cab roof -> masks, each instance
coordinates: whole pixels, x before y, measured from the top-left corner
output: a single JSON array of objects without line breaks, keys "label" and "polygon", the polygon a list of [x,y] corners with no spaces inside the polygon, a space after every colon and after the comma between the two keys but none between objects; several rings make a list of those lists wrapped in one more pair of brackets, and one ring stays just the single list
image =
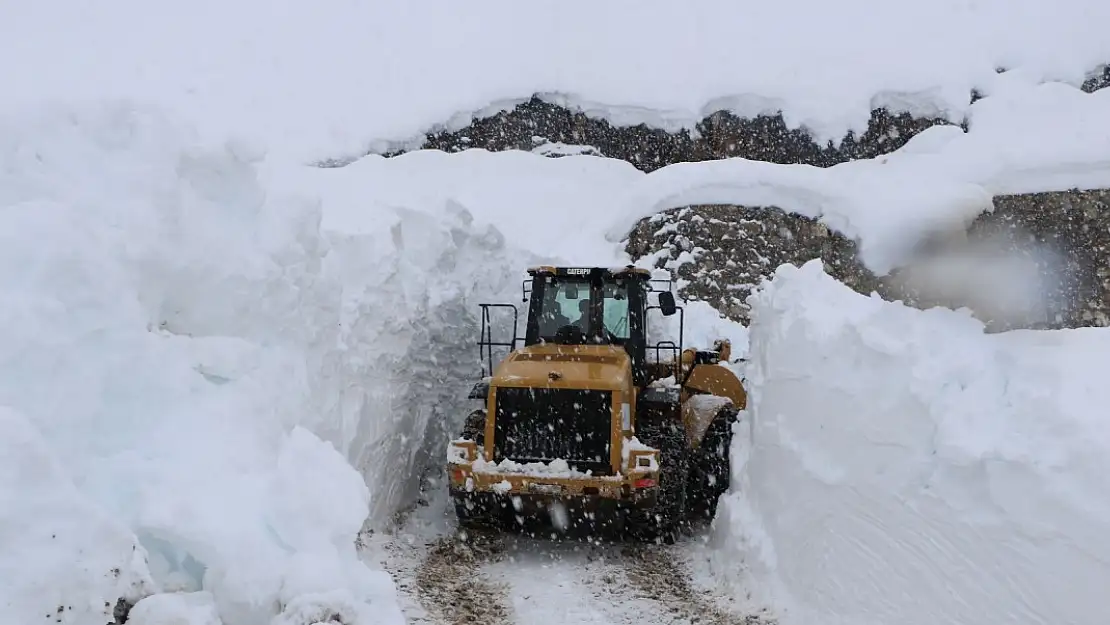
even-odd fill
[{"label": "cab roof", "polygon": [[603,276],[614,277],[649,279],[652,275],[649,270],[632,266],[620,267],[579,267],[542,265],[528,268],[527,272],[532,276],[548,275],[557,276],[593,276],[599,274]]}]

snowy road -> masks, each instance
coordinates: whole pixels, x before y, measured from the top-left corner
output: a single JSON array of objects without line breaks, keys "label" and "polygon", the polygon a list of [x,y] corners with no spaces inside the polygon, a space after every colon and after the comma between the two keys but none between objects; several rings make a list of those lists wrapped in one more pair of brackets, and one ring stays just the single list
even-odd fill
[{"label": "snowy road", "polygon": [[447,532],[434,536],[407,526],[392,533],[367,537],[365,553],[396,577],[406,617],[412,624],[459,625],[464,623],[503,624],[585,625],[657,623],[661,625],[699,624],[716,625],[771,623],[770,619],[746,613],[729,605],[729,600],[699,585],[690,565],[690,555],[696,547],[696,536],[670,546],[658,545],[550,541],[514,535],[486,536],[464,545]]}]

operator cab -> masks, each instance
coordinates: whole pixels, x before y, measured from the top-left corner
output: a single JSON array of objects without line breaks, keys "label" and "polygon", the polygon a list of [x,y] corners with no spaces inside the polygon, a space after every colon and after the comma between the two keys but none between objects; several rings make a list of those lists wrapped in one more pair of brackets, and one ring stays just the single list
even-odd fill
[{"label": "operator cab", "polygon": [[[649,305],[647,299],[651,274],[646,270],[633,267],[611,269],[593,268],[538,267],[529,270],[531,285],[524,345],[549,344],[572,345],[612,345],[624,347],[633,362],[634,375],[638,383],[644,376],[646,341],[645,318]],[[674,296],[668,291],[660,292],[659,307],[664,315],[675,314]]]},{"label": "operator cab", "polygon": [[547,275],[533,281],[532,306],[529,315],[537,320],[534,331],[529,333],[526,344],[540,343],[573,344],[607,344],[622,345],[632,336],[630,331],[634,309],[630,305],[628,280],[624,277],[558,276]]}]

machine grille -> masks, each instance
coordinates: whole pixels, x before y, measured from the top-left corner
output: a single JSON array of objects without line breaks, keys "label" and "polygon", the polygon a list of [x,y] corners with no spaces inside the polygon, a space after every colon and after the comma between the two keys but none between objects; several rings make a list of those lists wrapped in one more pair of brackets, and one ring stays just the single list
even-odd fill
[{"label": "machine grille", "polygon": [[565,459],[571,467],[580,471],[592,471],[594,475],[607,475],[611,473],[609,458],[612,415],[612,392],[574,389],[528,388],[497,388],[494,448],[495,461],[506,459],[516,462],[548,462],[555,459]]}]

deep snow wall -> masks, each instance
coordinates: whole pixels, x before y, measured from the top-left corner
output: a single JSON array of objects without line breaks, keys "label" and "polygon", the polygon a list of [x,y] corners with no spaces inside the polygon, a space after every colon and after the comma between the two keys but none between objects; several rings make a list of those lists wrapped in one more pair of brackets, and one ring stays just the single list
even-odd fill
[{"label": "deep snow wall", "polygon": [[[359,372],[329,365],[339,361],[341,278],[326,271],[327,244],[319,232],[320,206],[300,198],[266,192],[258,178],[254,152],[241,145],[204,145],[156,111],[119,103],[79,109],[49,108],[0,119],[0,391],[2,439],[13,448],[0,456],[4,503],[0,508],[0,571],[20,585],[0,585],[0,598],[13,622],[105,623],[121,598],[130,602],[156,592],[188,592],[200,610],[216,610],[226,625],[272,621],[297,625],[334,614],[351,623],[397,622],[400,615],[387,574],[366,568],[355,553],[354,541],[370,509],[371,491],[338,450],[315,436],[331,418],[330,394]],[[174,602],[153,602],[144,608],[151,619]]]},{"label": "deep snow wall", "polygon": [[[369,517],[370,528],[386,527],[393,514],[417,502],[426,472],[442,471],[442,452],[448,439],[460,430],[467,411],[466,393],[480,377],[481,364],[476,343],[480,330],[479,302],[513,300],[514,289],[519,289],[520,270],[531,256],[508,248],[504,238],[492,225],[472,226],[472,216],[461,205],[444,217],[408,209],[379,213],[373,218],[381,227],[359,234],[328,232],[332,252],[328,264],[342,279],[340,352],[336,366],[344,372],[342,385],[333,385],[333,409],[322,414],[320,427],[362,473],[374,494]],[[511,336],[509,316],[494,316],[494,337],[502,341]],[[329,205],[329,211],[358,210],[360,206]]]},{"label": "deep snow wall", "polygon": [[[360,563],[354,547],[361,529],[387,527],[393,514],[418,501],[423,479],[442,471],[442,445],[459,430],[468,408],[465,391],[481,374],[477,344],[480,301],[519,301],[523,267],[550,258],[514,248],[488,218],[519,204],[521,178],[550,183],[589,197],[598,190],[551,179],[551,161],[529,154],[474,169],[454,156],[456,180],[472,186],[451,191],[446,176],[415,156],[378,175],[396,183],[399,168],[412,163],[411,180],[386,190],[373,175],[270,162],[250,143],[206,143],[156,110],[118,102],[97,107],[50,109],[0,119],[0,285],[0,411],[5,443],[14,447],[0,458],[5,505],[0,511],[0,544],[23,544],[0,555],[0,569],[28,582],[0,592],[22,622],[33,623],[62,604],[62,623],[109,619],[121,597],[128,604],[153,593],[184,592],[188,597],[149,599],[135,608],[148,619],[183,608],[218,615],[226,625],[271,621],[299,625],[337,615],[353,625],[400,618],[389,577]],[[497,339],[511,336],[511,316],[498,315],[493,329]],[[84,516],[88,523],[74,526],[49,516],[55,511]],[[424,185],[437,174],[446,198],[429,198]],[[456,192],[490,214],[481,220],[453,197]],[[334,178],[350,173],[364,188],[349,190]],[[583,169],[569,160],[561,171],[580,182]],[[474,180],[477,172],[508,182],[500,188]],[[484,202],[490,188],[505,200]],[[81,554],[81,570],[64,565]],[[531,172],[504,176],[514,166]]]},{"label": "deep snow wall", "polygon": [[855,293],[825,274],[818,260],[799,268],[784,264],[769,284],[751,298],[750,411],[738,426],[732,490],[723,500],[717,528],[721,574],[753,584],[779,605],[783,623],[908,624],[1007,622],[1096,624],[1104,622],[1103,596],[1110,581],[1110,489],[1103,477],[1110,468],[1110,431],[1103,418],[1110,391],[1102,381],[1100,364],[1110,352],[1110,331],[1098,328],[985,335],[981,323],[962,313],[939,309],[921,311]]},{"label": "deep snow wall", "polygon": [[[368,528],[380,531],[422,498],[424,487],[433,496],[446,492],[434,480],[443,476],[443,451],[449,438],[457,435],[474,402],[465,396],[482,371],[479,349],[481,303],[511,303],[519,307],[520,334],[526,317],[521,288],[528,265],[557,262],[607,265],[621,261],[621,245],[582,235],[582,225],[597,218],[630,181],[643,175],[625,162],[574,157],[555,161],[531,154],[474,150],[459,155],[427,150],[389,159],[371,156],[339,169],[280,164],[262,168],[268,190],[318,201],[323,216],[320,228],[330,250],[322,266],[339,283],[337,348],[332,355],[330,391],[317,393],[328,407],[320,412],[318,430],[353,462],[373,492]],[[491,310],[494,340],[507,341],[512,335],[512,313],[503,309]],[[495,348],[494,365],[504,354],[504,348]]]}]

